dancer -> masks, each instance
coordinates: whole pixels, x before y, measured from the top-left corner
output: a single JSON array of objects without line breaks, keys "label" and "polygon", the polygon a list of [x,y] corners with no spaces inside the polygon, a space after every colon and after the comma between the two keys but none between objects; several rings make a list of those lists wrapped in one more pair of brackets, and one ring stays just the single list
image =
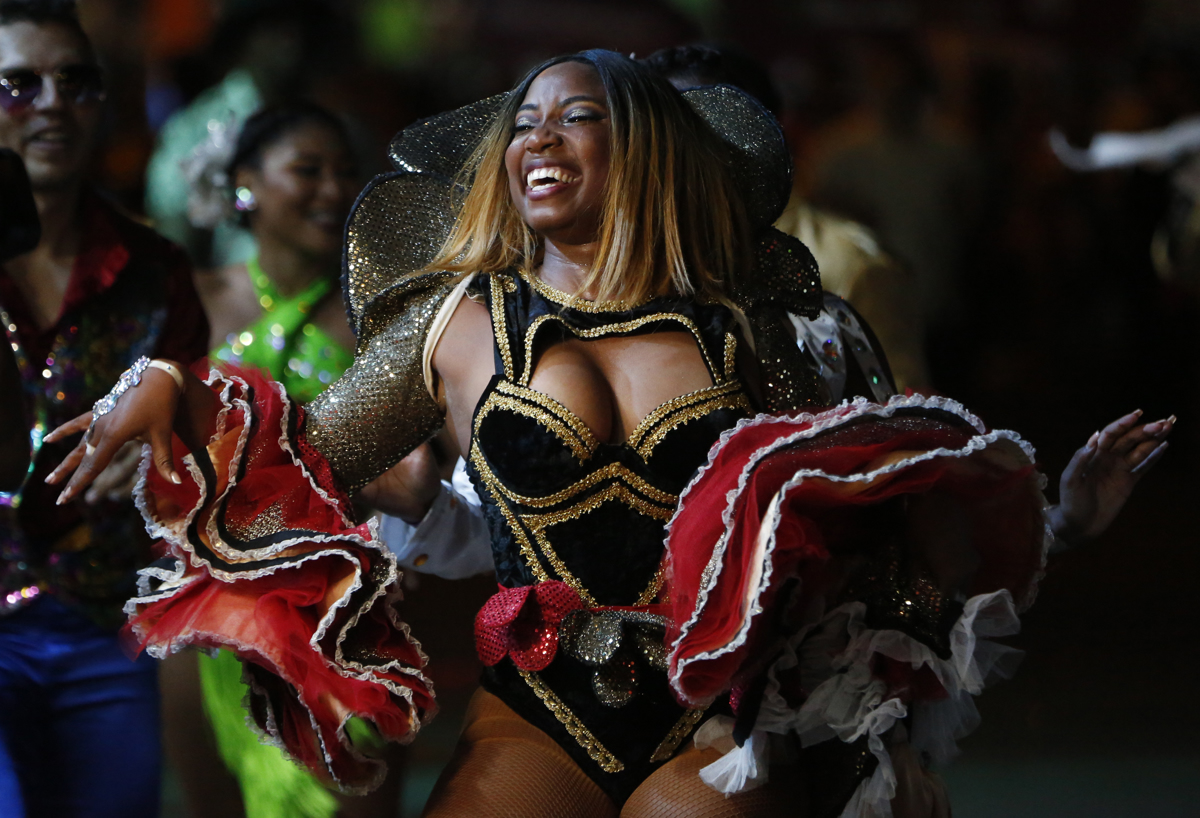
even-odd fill
[{"label": "dancer", "polygon": [[160,752],[156,664],[146,656],[132,663],[117,644],[122,601],[135,591],[135,570],[151,559],[150,543],[130,496],[140,450],[126,446],[85,496],[55,508],[55,493],[42,480],[68,450],[67,441],[46,442],[45,432],[101,399],[114,378],[143,355],[159,355],[188,363],[204,355],[208,330],[183,252],[107,204],[84,180],[99,131],[105,90],[101,69],[70,3],[4,2],[0,4],[0,144],[23,159],[31,188],[4,186],[2,212],[16,213],[22,196],[31,194],[41,234],[0,266],[0,320],[6,339],[0,350],[0,442],[0,769],[0,816],[155,816],[159,808]]},{"label": "dancer", "polygon": [[[427,815],[742,815],[945,814],[944,793],[920,768],[914,748],[946,755],[998,652],[981,639],[1012,627],[1014,602],[1028,604],[1047,544],[1043,500],[1029,450],[1012,432],[990,432],[953,401],[916,397],[846,404],[817,414],[821,381],[787,330],[786,312],[816,317],[823,299],[804,246],[771,229],[791,186],[779,127],[752,99],[729,87],[679,93],[639,64],[611,52],[591,51],[540,65],[511,93],[408,128],[392,146],[400,172],[380,178],[361,198],[348,232],[347,294],[358,333],[357,361],[340,381],[301,411],[251,372],[184,376],[183,389],[147,361],[132,370],[103,407],[57,431],[91,430],[51,479],[75,472],[62,496],[71,499],[124,439],[146,438],[154,452],[145,509],[153,530],[171,543],[172,559],[146,573],[145,592],[130,604],[135,634],[155,653],[190,644],[236,646],[252,680],[251,714],[299,758],[342,785],[368,784],[376,772],[339,729],[352,714],[373,720],[385,738],[408,739],[433,709],[422,656],[386,601],[397,575],[387,552],[348,518],[345,500],[445,424],[466,456],[490,526],[500,591],[476,618],[477,643],[488,670],[454,757],[427,805]],[[1170,423],[1138,425],[1132,417],[1088,451],[1087,497],[1103,472],[1124,492],[1158,456]],[[1068,526],[1090,527],[1089,510],[1074,502],[1061,509]]]}]

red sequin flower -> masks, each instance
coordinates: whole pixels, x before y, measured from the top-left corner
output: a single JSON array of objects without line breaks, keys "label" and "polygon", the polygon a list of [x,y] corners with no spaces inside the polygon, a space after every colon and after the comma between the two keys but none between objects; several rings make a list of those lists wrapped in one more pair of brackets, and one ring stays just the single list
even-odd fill
[{"label": "red sequin flower", "polygon": [[477,652],[485,665],[494,666],[508,654],[519,669],[539,672],[549,666],[558,649],[560,622],[567,613],[585,607],[578,593],[561,581],[547,581],[535,585],[501,590],[484,604],[474,620]]}]

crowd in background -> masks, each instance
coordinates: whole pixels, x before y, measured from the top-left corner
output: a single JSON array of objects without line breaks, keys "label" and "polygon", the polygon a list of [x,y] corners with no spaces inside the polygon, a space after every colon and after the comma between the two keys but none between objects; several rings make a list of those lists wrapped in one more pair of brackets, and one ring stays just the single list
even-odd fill
[{"label": "crowd in background", "polygon": [[[94,173],[103,191],[187,249],[201,277],[253,256],[253,242],[233,223],[198,229],[187,217],[189,183],[179,166],[218,129],[233,127],[265,104],[310,99],[344,117],[361,184],[387,167],[386,146],[394,133],[414,120],[505,90],[527,67],[548,56],[589,46],[645,56],[662,47],[694,42],[718,43],[770,72],[776,107],[794,153],[798,196],[860,223],[902,270],[921,327],[928,371],[915,386],[961,398],[991,425],[1018,429],[1037,445],[1046,473],[1060,472],[1072,444],[1113,416],[1141,407],[1152,418],[1176,413],[1184,420],[1160,479],[1187,479],[1200,442],[1189,421],[1200,416],[1200,333],[1195,272],[1152,249],[1180,219],[1171,166],[1150,165],[1093,173],[1071,171],[1053,154],[1047,134],[1056,127],[1079,146],[1098,132],[1156,130],[1200,111],[1200,6],[1169,0],[723,0],[79,0],[83,24],[93,38],[108,78],[107,136]],[[473,670],[445,664],[467,686]]]},{"label": "crowd in background", "polygon": [[[253,0],[84,0],[80,10],[111,75],[111,133],[98,170],[105,188],[131,209],[149,214],[160,230],[187,244],[202,269],[245,253],[218,232],[216,254],[182,226],[183,180],[174,167],[223,108],[243,117],[264,102],[307,97],[345,115],[356,140],[364,179],[385,168],[385,145],[395,132],[411,121],[506,89],[525,68],[548,55],[599,45],[643,56],[663,46],[706,40],[735,47],[770,71],[796,162],[796,188],[809,199],[859,221],[908,269],[919,296],[933,387],[980,407],[991,422],[1022,428],[1037,441],[1074,440],[1063,423],[1094,423],[1126,408],[1122,398],[1134,392],[1154,395],[1153,416],[1197,404],[1192,384],[1194,294],[1183,279],[1167,280],[1151,265],[1150,244],[1170,205],[1169,168],[1140,168],[1085,175],[1068,170],[1051,152],[1046,134],[1056,126],[1081,145],[1096,131],[1157,129],[1200,109],[1200,14],[1185,3],[1119,1],[1094,4],[1064,0],[950,3],[931,0],[589,2],[585,0],[358,0],[336,3]],[[1069,453],[1046,450],[1055,464]],[[1196,443],[1183,428],[1179,443]]]}]

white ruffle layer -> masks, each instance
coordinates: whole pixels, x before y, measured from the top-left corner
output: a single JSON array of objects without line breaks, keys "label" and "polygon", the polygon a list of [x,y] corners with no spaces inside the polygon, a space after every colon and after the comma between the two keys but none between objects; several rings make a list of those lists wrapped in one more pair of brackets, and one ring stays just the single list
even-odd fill
[{"label": "white ruffle layer", "polygon": [[[1012,597],[1006,589],[970,598],[950,634],[951,656],[943,660],[926,645],[897,630],[871,630],[864,625],[866,606],[860,602],[845,603],[794,635],[768,671],[768,680],[755,729],[741,748],[732,743],[733,719],[714,716],[696,733],[696,744],[728,750],[722,758],[699,771],[702,779],[713,788],[728,795],[758,787],[767,780],[768,734],[796,733],[804,747],[835,739],[850,743],[867,735],[869,749],[879,762],[872,776],[860,785],[842,812],[842,818],[891,818],[890,800],[896,795],[896,774],[883,737],[910,710],[898,697],[888,697],[885,683],[871,674],[874,659],[878,654],[917,669],[928,666],[949,695],[943,700],[914,702],[910,744],[937,764],[945,764],[957,754],[957,741],[975,728],[980,720],[973,699],[990,683],[1011,676],[1022,652],[984,638],[1014,635],[1020,627]],[[779,672],[798,667],[803,688],[812,692],[799,708],[790,707],[780,692]]]}]

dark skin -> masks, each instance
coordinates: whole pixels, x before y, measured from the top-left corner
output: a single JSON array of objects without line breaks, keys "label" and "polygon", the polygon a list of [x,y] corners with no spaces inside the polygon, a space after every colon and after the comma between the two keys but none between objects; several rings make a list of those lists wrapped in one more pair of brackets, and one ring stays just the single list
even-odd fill
[{"label": "dark skin", "polygon": [[[250,215],[250,228],[258,243],[260,267],[283,296],[292,296],[320,277],[336,277],[340,272],[343,225],[359,189],[351,152],[339,133],[319,123],[303,123],[265,147],[256,167],[239,168],[234,182],[252,192],[258,206]],[[259,319],[263,314],[243,263],[222,268],[197,278],[197,285],[212,328],[210,347],[217,347],[231,333],[238,332]],[[353,350],[355,341],[346,319],[337,288],[314,309],[313,322],[344,347]]]}]

